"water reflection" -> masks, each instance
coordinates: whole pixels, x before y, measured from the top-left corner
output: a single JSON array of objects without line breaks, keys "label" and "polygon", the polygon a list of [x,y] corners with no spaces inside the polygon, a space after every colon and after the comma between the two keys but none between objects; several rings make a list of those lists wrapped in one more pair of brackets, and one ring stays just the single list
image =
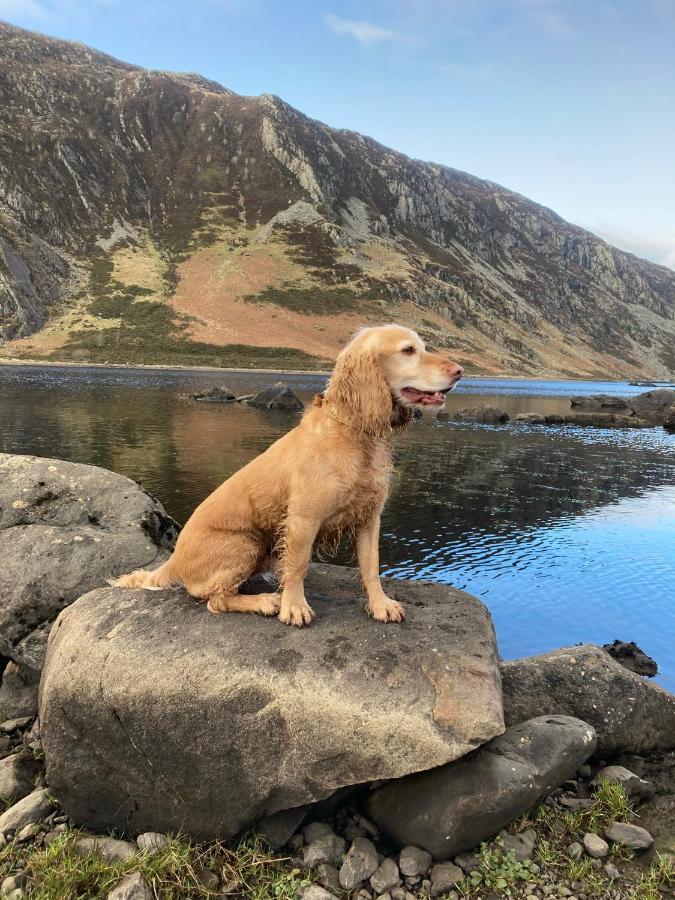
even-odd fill
[{"label": "water reflection", "polygon": [[[472,426],[426,421],[415,425],[397,444],[397,477],[383,523],[382,562],[388,574],[451,583],[483,597],[494,615],[502,653],[506,658],[585,640],[635,639],[660,661],[664,683],[675,689],[675,661],[673,657],[675,581],[675,438],[658,429],[615,431]],[[0,450],[58,457],[105,466],[133,477],[162,499],[168,510],[182,522],[204,495],[293,426],[295,417],[232,405],[225,407],[189,403],[181,397],[188,389],[226,382],[242,392],[269,382],[269,375],[99,370],[0,369]],[[553,396],[543,396],[550,385],[523,381],[514,396],[500,392],[505,382],[477,385],[480,394],[469,381],[464,394],[451,397],[453,407],[495,401],[510,412],[561,411],[569,407],[564,392],[579,392],[579,384],[560,383]],[[295,388],[306,397],[322,386],[320,376],[295,376]],[[609,386],[588,384],[584,392],[609,391]],[[338,561],[350,562],[350,554],[343,549]]]}]

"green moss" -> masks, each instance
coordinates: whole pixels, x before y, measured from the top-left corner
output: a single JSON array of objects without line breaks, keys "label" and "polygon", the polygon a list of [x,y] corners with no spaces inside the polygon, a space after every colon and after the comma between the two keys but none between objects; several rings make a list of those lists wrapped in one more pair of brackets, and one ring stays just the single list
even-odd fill
[{"label": "green moss", "polygon": [[357,291],[346,287],[320,287],[306,288],[288,282],[279,288],[269,288],[257,294],[248,295],[244,298],[247,303],[267,303],[306,315],[333,315],[352,312],[361,313],[377,312],[380,319],[383,318],[382,309],[386,302],[381,292],[371,289]]}]

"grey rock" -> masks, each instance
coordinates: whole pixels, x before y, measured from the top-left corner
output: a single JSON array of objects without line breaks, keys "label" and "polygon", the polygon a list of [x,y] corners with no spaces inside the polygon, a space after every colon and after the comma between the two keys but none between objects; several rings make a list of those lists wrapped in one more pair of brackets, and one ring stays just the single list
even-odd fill
[{"label": "grey rock", "polygon": [[455,412],[453,418],[457,421],[470,421],[488,424],[503,424],[510,421],[510,416],[503,410],[499,408],[491,406],[476,406],[462,409]]},{"label": "grey rock", "polygon": [[582,844],[575,841],[570,844],[567,848],[567,853],[570,858],[576,861],[578,861],[583,857],[584,853],[584,848]]},{"label": "grey rock", "polygon": [[575,716],[595,727],[599,752],[606,753],[630,752],[635,753],[652,750],[666,750],[675,748],[675,697],[659,686],[644,680],[626,669],[599,647],[592,645],[582,645],[553,651],[549,653],[501,663],[505,718],[509,725],[524,721],[534,715],[553,714]]},{"label": "grey rock", "polygon": [[200,402],[217,403],[230,403],[236,401],[236,396],[230,389],[224,386],[219,386],[203,391],[190,394],[189,399]]},{"label": "grey rock", "polygon": [[532,829],[528,829],[517,834],[508,834],[504,836],[504,851],[507,853],[513,852],[517,860],[522,862],[532,858],[536,842],[536,832]]},{"label": "grey rock", "polygon": [[152,567],[165,558],[177,531],[177,526],[159,503],[131,480],[101,468],[45,458],[0,454],[0,579],[0,653],[29,669],[39,671],[43,664],[46,642],[51,624],[61,610],[87,591],[104,583],[106,578],[139,567]]},{"label": "grey rock", "polygon": [[133,872],[123,878],[107,895],[107,900],[154,900],[154,895],[146,881],[140,872]]},{"label": "grey rock", "polygon": [[169,840],[166,835],[155,832],[146,832],[141,834],[136,838],[136,842],[139,849],[148,852],[157,852],[166,849],[169,845]]},{"label": "grey rock", "polygon": [[603,649],[626,668],[635,673],[642,676],[652,677],[658,674],[658,666],[656,662],[637,646],[636,642],[628,642],[615,640],[610,644],[603,645]]},{"label": "grey rock", "polygon": [[282,810],[269,816],[261,818],[256,824],[256,829],[270,847],[275,850],[280,849],[288,842],[304,819],[308,808],[306,805],[287,810]]},{"label": "grey rock", "polygon": [[623,766],[619,765],[611,765],[600,770],[593,781],[593,785],[597,786],[606,781],[612,781],[621,784],[627,796],[632,799],[642,801],[646,801],[652,798],[655,794],[656,790],[655,786],[652,782],[642,779]]},{"label": "grey rock", "polygon": [[647,420],[654,424],[662,425],[670,408],[675,404],[675,390],[670,388],[659,388],[642,393],[628,401],[629,406],[635,415]]},{"label": "grey rock", "polygon": [[542,716],[509,728],[506,733],[463,759],[436,769],[389,783],[373,792],[367,800],[367,811],[386,835],[398,846],[412,844],[424,848],[438,860],[446,859],[480,844],[535,804],[576,771],[595,750],[595,732],[585,722],[565,716]]},{"label": "grey rock", "polygon": [[14,874],[5,878],[0,885],[0,896],[5,897],[10,896],[14,891],[23,889],[23,887],[27,884],[29,873],[27,869],[24,869]]},{"label": "grey rock", "polygon": [[621,823],[614,821],[606,828],[605,833],[607,840],[635,850],[646,850],[650,848],[654,842],[651,834],[645,829],[639,826],[629,823]]},{"label": "grey rock", "polygon": [[401,851],[399,859],[399,866],[401,873],[405,876],[422,876],[427,874],[432,862],[432,857],[430,853],[419,847],[411,845],[404,847]]},{"label": "grey rock", "polygon": [[308,867],[312,868],[322,863],[328,863],[335,866],[340,861],[346,850],[346,841],[342,838],[334,834],[330,834],[315,839],[304,848],[303,857],[303,861]]},{"label": "grey rock", "polygon": [[282,382],[278,382],[262,390],[246,401],[249,406],[274,410],[279,410],[298,411],[304,408],[302,403],[289,386]]},{"label": "grey rock", "polygon": [[584,835],[583,840],[583,845],[585,850],[588,855],[595,859],[600,859],[606,857],[609,851],[609,847],[606,841],[594,833],[590,832]]},{"label": "grey rock", "polygon": [[26,825],[16,834],[15,838],[17,842],[26,842],[34,839],[39,834],[41,829],[39,823],[31,823]]},{"label": "grey rock", "polygon": [[331,826],[324,822],[311,822],[303,828],[302,832],[305,843],[310,844],[311,842],[321,838],[334,836],[334,832]]},{"label": "grey rock", "polygon": [[450,862],[436,863],[431,870],[431,895],[434,897],[446,894],[456,885],[462,881],[464,877],[464,872],[456,865]]},{"label": "grey rock", "polygon": [[611,879],[615,880],[620,878],[621,874],[617,867],[611,862],[607,862],[603,867],[605,874]]},{"label": "grey rock", "polygon": [[13,803],[30,793],[34,787],[35,779],[40,767],[32,754],[18,753],[0,760],[0,803]]},{"label": "grey rock", "polygon": [[630,408],[627,400],[623,398],[610,395],[589,395],[573,396],[571,399],[571,407],[590,412],[619,412],[625,414],[630,414]]},{"label": "grey rock", "polygon": [[389,858],[385,858],[370,878],[370,884],[376,895],[378,895],[389,891],[400,884],[400,876],[399,869],[395,861]]},{"label": "grey rock", "polygon": [[339,871],[339,879],[341,887],[346,890],[352,890],[367,881],[377,869],[379,864],[376,848],[368,838],[356,837],[346,855]]},{"label": "grey rock", "polygon": [[605,412],[574,412],[566,414],[563,418],[565,424],[586,427],[609,428],[648,428],[653,427],[653,423],[628,412],[628,414]]},{"label": "grey rock", "polygon": [[78,854],[84,856],[90,854],[95,854],[109,863],[126,860],[134,856],[140,851],[134,843],[105,836],[84,837],[76,842],[75,849]]},{"label": "grey rock", "polygon": [[32,670],[19,665],[10,660],[7,664],[3,673],[0,688],[0,718],[7,719],[37,716],[38,702],[39,674]]},{"label": "grey rock", "polygon": [[327,863],[321,863],[316,868],[314,872],[314,877],[317,882],[328,890],[336,893],[340,893],[341,889],[338,870],[336,867]]},{"label": "grey rock", "polygon": [[522,413],[516,415],[515,420],[517,423],[534,425],[542,425],[547,424],[546,419],[543,415],[534,413]]},{"label": "grey rock", "polygon": [[0,832],[4,833],[11,830],[16,831],[29,824],[40,821],[47,817],[54,807],[47,790],[41,788],[32,792],[7,809],[0,817]]},{"label": "grey rock", "polygon": [[[330,796],[337,788],[430,768],[461,756],[503,731],[501,693],[493,625],[485,608],[477,599],[445,586],[386,580],[385,590],[408,606],[405,627],[395,628],[375,622],[364,614],[358,573],[338,566],[312,565],[306,581],[307,595],[318,616],[312,627],[304,631],[282,627],[277,620],[247,615],[214,616],[180,590],[153,592],[106,588],[90,592],[64,611],[53,628],[41,690],[40,720],[49,781],[67,814],[94,830],[185,832],[200,840],[233,836],[260,817]],[[204,746],[219,747],[218,753],[204,754]]]},{"label": "grey rock", "polygon": [[24,716],[6,720],[0,723],[0,734],[11,734],[15,731],[25,729],[33,721],[33,716]]},{"label": "grey rock", "polygon": [[314,884],[302,887],[298,892],[298,896],[299,900],[337,900],[336,895],[327,890],[322,886]]},{"label": "grey rock", "polygon": [[663,422],[663,426],[666,431],[671,432],[675,432],[675,404],[666,411]]},{"label": "grey rock", "polygon": [[464,872],[468,874],[476,869],[480,868],[480,861],[476,855],[472,853],[460,853],[455,856],[454,860],[455,864],[461,868]]}]

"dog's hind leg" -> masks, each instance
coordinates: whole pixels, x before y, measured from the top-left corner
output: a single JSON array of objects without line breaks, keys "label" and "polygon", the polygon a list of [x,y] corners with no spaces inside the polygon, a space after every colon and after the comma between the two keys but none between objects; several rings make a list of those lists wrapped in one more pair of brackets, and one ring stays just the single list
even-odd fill
[{"label": "dog's hind leg", "polygon": [[276,615],[280,608],[280,594],[268,594],[244,595],[230,592],[217,587],[208,597],[207,608],[211,613],[232,612],[250,612],[268,616]]}]

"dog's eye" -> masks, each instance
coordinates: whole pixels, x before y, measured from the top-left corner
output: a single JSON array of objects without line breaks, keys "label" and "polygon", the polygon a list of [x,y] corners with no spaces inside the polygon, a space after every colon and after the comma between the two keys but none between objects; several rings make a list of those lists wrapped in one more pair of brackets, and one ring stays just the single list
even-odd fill
[{"label": "dog's eye", "polygon": [[415,346],[409,345],[402,348],[401,352],[408,355],[413,354],[416,352]]}]

